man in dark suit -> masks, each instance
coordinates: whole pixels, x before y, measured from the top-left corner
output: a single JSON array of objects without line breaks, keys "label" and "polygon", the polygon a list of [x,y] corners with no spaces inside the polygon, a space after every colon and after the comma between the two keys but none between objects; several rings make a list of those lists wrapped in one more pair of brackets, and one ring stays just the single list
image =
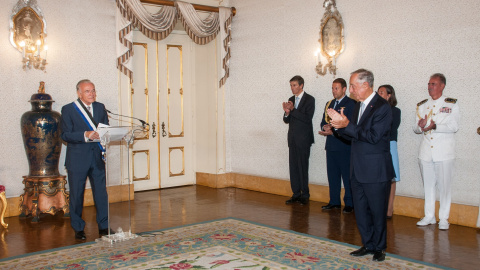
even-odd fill
[{"label": "man in dark suit", "polygon": [[289,164],[291,188],[293,193],[292,197],[286,201],[286,205],[298,202],[303,205],[308,204],[309,198],[308,175],[310,151],[311,146],[314,142],[313,126],[312,121],[315,109],[315,98],[303,91],[304,81],[303,77],[296,75],[290,81],[291,90],[294,95],[290,97],[288,102],[283,102],[283,108],[284,112],[283,121],[289,125],[288,136],[289,158]]},{"label": "man in dark suit", "polygon": [[106,189],[106,182],[105,165],[102,159],[102,146],[97,142],[90,142],[100,138],[96,130],[98,123],[108,124],[108,117],[103,104],[96,101],[96,93],[94,84],[88,80],[82,80],[77,83],[76,87],[78,98],[76,101],[62,107],[62,132],[61,137],[67,144],[67,148],[65,164],[68,174],[68,180],[70,191],[70,209],[71,225],[75,231],[75,238],[83,240],[87,238],[84,231],[85,222],[82,218],[82,214],[84,199],[84,193],[87,177],[89,178],[97,213],[97,220],[100,236],[108,234],[108,195]]},{"label": "man in dark suit", "polygon": [[351,120],[355,104],[354,100],[346,96],[347,84],[343,78],[336,78],[332,84],[332,92],[334,99],[327,102],[320,127],[319,134],[327,137],[325,145],[327,164],[327,174],[328,178],[330,199],[328,204],[321,208],[325,210],[336,209],[341,209],[341,201],[340,199],[342,178],[345,192],[343,200],[345,205],[343,213],[351,213],[353,210],[353,202],[350,184],[350,143],[350,139],[341,137],[336,130],[331,127],[330,123],[330,119],[327,113],[327,109],[331,108],[339,112],[343,109],[343,112],[348,119]]},{"label": "man in dark suit", "polygon": [[359,69],[351,74],[350,83],[350,92],[358,99],[351,122],[343,113],[339,113],[332,109],[328,109],[328,114],[332,119],[331,124],[343,136],[351,136],[351,167],[350,171],[351,183],[357,226],[361,235],[363,247],[350,253],[353,256],[363,256],[367,254],[374,254],[373,261],[385,261],[386,237],[386,218],[391,182],[395,175],[390,152],[390,133],[392,118],[392,112],[389,103],[373,91],[374,76],[369,70]]}]

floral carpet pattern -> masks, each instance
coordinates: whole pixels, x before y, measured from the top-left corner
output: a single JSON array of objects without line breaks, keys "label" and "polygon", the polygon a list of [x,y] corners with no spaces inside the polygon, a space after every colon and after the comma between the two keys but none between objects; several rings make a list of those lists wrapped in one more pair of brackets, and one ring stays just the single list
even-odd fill
[{"label": "floral carpet pattern", "polygon": [[95,269],[161,269],[165,270],[208,269],[222,270],[227,269],[245,269],[260,270],[279,269],[283,270],[298,269],[334,269],[349,270],[372,269],[447,269],[442,267],[426,263],[411,260],[388,254],[384,262],[372,262],[371,256],[353,257],[348,254],[359,247],[357,247],[290,231],[262,225],[242,220],[229,218],[173,228],[155,232],[141,233],[139,238],[110,245],[99,243],[88,243],[0,260],[0,269],[65,269],[72,270]]}]

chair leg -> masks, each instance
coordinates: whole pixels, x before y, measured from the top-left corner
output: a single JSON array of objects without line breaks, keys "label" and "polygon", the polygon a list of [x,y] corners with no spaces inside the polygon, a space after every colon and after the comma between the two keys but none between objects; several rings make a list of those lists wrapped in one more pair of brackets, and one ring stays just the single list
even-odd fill
[{"label": "chair leg", "polygon": [[7,226],[9,225],[4,222],[4,218],[7,206],[7,202],[5,194],[5,192],[0,192],[0,201],[2,202],[2,206],[0,210],[0,225],[1,225],[5,228],[9,227]]}]

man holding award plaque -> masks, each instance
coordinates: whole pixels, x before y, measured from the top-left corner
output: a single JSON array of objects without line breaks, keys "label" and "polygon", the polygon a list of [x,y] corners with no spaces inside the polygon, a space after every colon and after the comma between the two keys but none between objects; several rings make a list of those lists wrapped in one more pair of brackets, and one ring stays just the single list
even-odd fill
[{"label": "man holding award plaque", "polygon": [[350,184],[350,154],[351,144],[350,139],[345,138],[340,136],[336,130],[330,125],[330,118],[327,113],[327,109],[331,108],[340,113],[341,109],[346,117],[350,120],[352,116],[354,107],[356,102],[346,95],[347,86],[346,81],[342,78],[336,78],[332,84],[332,92],[334,99],[327,102],[320,127],[319,134],[327,137],[325,145],[327,168],[327,174],[328,178],[330,199],[328,204],[321,208],[325,210],[336,209],[341,209],[341,202],[340,195],[342,178],[345,191],[343,199],[344,203],[344,213],[351,213],[353,210],[353,202]]}]

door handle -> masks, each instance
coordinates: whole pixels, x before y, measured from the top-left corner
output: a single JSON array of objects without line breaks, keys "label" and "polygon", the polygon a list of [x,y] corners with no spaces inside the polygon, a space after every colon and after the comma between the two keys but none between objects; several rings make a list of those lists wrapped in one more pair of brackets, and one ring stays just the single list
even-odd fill
[{"label": "door handle", "polygon": [[152,125],[152,137],[155,138],[157,134],[155,129],[156,127],[155,122],[153,122]]},{"label": "door handle", "polygon": [[163,121],[161,125],[162,129],[162,137],[165,137],[167,135],[165,129],[165,124]]}]

